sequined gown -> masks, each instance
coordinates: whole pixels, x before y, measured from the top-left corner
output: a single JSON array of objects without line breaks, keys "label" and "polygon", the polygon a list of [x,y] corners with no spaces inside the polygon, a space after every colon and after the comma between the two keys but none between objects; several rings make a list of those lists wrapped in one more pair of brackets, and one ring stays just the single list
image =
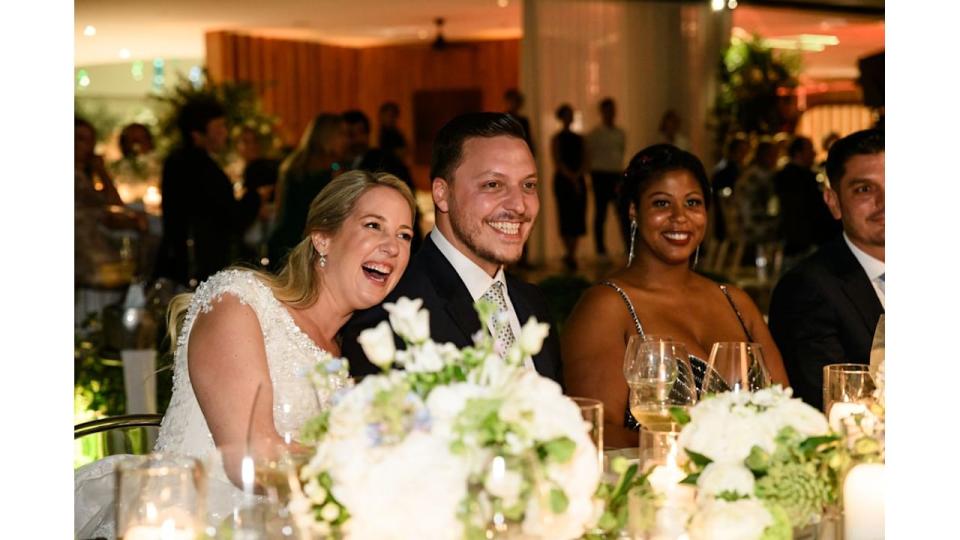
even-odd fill
[{"label": "sequined gown", "polygon": [[215,274],[198,288],[188,309],[178,340],[174,360],[173,394],[161,426],[155,451],[193,456],[203,461],[208,469],[208,513],[213,521],[226,515],[241,496],[241,492],[228,481],[215,450],[215,444],[191,384],[187,361],[189,337],[198,313],[208,312],[224,294],[233,295],[255,312],[263,334],[267,360],[273,391],[274,424],[279,432],[298,431],[305,421],[319,413],[315,391],[308,376],[318,362],[329,360],[331,355],[317,346],[296,324],[286,308],[274,297],[270,288],[248,270],[227,270]]}]

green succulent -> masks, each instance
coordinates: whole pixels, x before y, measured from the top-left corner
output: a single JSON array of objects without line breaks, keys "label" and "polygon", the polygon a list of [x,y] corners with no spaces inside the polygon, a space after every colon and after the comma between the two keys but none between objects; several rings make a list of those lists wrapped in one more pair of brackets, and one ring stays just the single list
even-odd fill
[{"label": "green succulent", "polygon": [[763,533],[760,540],[792,540],[793,536],[793,527],[791,524],[790,519],[787,513],[781,505],[765,500],[764,505],[774,519],[774,523],[768,526]]},{"label": "green succulent", "polygon": [[831,494],[815,463],[804,463],[788,462],[786,463],[772,463],[765,476],[756,481],[755,493],[761,499],[781,506],[786,513],[793,527],[803,527],[811,522],[831,499]]}]

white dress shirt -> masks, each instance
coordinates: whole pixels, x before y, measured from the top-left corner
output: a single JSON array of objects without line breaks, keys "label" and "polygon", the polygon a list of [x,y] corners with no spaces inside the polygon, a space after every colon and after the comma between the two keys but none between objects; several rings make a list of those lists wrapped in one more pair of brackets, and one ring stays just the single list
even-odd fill
[{"label": "white dress shirt", "polygon": [[[467,288],[474,302],[480,299],[496,280],[503,283],[503,290],[506,301],[509,321],[515,337],[519,340],[521,327],[518,316],[511,301],[502,265],[493,277],[489,276],[486,272],[451,244],[435,226],[429,235],[439,250],[453,267]],[[494,334],[494,329],[489,327],[490,333]]]},{"label": "white dress shirt", "polygon": [[859,263],[863,267],[872,286],[876,293],[881,305],[885,308],[885,285],[881,285],[881,276],[885,277],[885,262],[877,259],[871,256],[856,246],[844,231],[843,236],[844,240]]}]

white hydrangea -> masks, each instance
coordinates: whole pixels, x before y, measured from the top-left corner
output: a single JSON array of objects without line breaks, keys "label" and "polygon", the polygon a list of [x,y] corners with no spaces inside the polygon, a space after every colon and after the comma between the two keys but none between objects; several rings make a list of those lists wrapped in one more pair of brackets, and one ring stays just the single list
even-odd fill
[{"label": "white hydrangea", "polygon": [[719,499],[714,499],[700,507],[691,521],[688,531],[690,540],[758,540],[763,534],[764,530],[775,521],[761,501],[754,499],[744,499],[732,502]]},{"label": "white hydrangea", "polygon": [[724,492],[733,492],[748,497],[753,496],[754,492],[755,479],[753,474],[748,468],[741,464],[713,462],[707,465],[700,475],[697,482],[698,492],[698,498],[705,500]]}]

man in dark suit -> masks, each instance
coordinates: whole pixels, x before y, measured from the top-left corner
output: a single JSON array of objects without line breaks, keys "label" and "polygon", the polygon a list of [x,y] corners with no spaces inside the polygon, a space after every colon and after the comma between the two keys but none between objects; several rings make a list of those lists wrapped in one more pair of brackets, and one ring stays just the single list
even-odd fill
[{"label": "man in dark suit", "polygon": [[885,310],[885,214],[884,135],[882,130],[870,129],[852,134],[836,142],[829,151],[827,169],[830,187],[823,196],[834,218],[842,221],[843,234],[825,245],[790,271],[781,279],[773,293],[770,309],[770,329],[783,357],[794,394],[813,406],[822,408],[823,366],[836,363],[868,363],[872,339],[880,316]]},{"label": "man in dark suit", "polygon": [[837,236],[840,231],[840,226],[832,217],[826,204],[814,170],[815,154],[812,140],[806,137],[798,136],[790,143],[788,150],[789,161],[774,177],[774,187],[780,202],[780,215],[779,236],[784,242],[784,255],[788,258],[793,258],[795,262],[811,252],[816,247]]},{"label": "man in dark suit", "polygon": [[[515,119],[504,113],[472,113],[455,117],[439,131],[434,142],[431,167],[432,191],[436,212],[436,226],[426,238],[420,250],[413,256],[405,273],[385,302],[395,302],[399,297],[421,298],[430,315],[431,338],[437,342],[449,342],[459,347],[469,346],[482,326],[472,305],[480,298],[497,298],[510,322],[510,336],[493,334],[499,339],[508,341],[519,337],[520,327],[531,315],[543,322],[551,322],[545,298],[539,289],[505,273],[504,266],[518,261],[539,210],[536,167],[522,128]],[[354,315],[342,332],[342,354],[349,359],[353,376],[380,372],[367,359],[357,341],[358,333],[388,318],[380,305]],[[537,372],[560,383],[562,379],[558,338],[553,328],[532,363]]]},{"label": "man in dark suit", "polygon": [[235,197],[232,183],[213,156],[226,148],[228,134],[224,109],[218,102],[198,99],[183,106],[177,120],[182,137],[181,146],[173,150],[163,163],[161,186],[163,222],[163,235],[156,270],[157,276],[168,278],[191,289],[208,277],[239,260],[242,234],[256,219],[262,199],[256,190],[249,190],[239,200]]}]

